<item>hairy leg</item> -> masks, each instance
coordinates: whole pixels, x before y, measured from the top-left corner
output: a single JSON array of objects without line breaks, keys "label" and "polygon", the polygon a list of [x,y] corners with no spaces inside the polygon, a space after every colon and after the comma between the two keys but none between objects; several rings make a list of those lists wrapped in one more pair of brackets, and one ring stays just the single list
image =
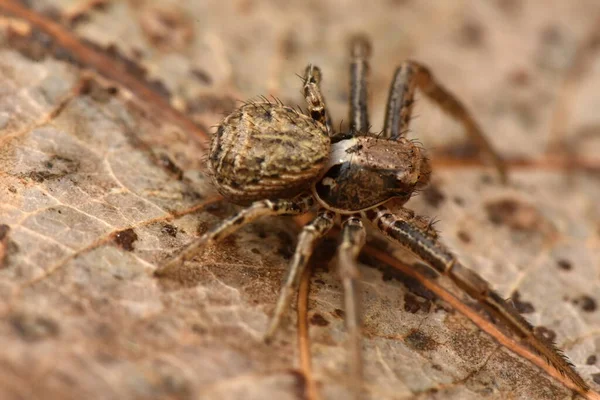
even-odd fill
[{"label": "hairy leg", "polygon": [[439,273],[447,276],[454,281],[456,285],[487,308],[491,313],[509,327],[523,340],[545,357],[549,363],[562,373],[568,376],[582,388],[587,390],[588,386],[577,373],[570,362],[547,340],[535,334],[533,326],[528,322],[509,304],[497,293],[493,291],[488,282],[471,270],[462,265],[452,253],[442,244],[438,240],[435,234],[429,232],[430,226],[420,217],[415,216],[412,211],[404,209],[395,214],[385,207],[381,206],[365,212],[366,217],[383,233],[389,238],[407,248],[431,266]]},{"label": "hairy leg", "polygon": [[331,118],[327,110],[324,98],[320,89],[320,84],[322,77],[320,69],[316,66],[310,64],[305,68],[303,91],[310,116],[315,120],[323,124],[326,128],[329,136],[333,135]]},{"label": "hairy leg", "polygon": [[350,71],[350,131],[353,136],[360,133],[365,134],[369,131],[369,122],[367,106],[367,76],[369,68],[368,60],[371,54],[371,46],[367,38],[360,36],[356,36],[351,40],[350,49],[351,56]]},{"label": "hairy leg", "polygon": [[270,341],[277,330],[285,313],[289,307],[291,302],[292,296],[297,290],[299,280],[303,272],[312,253],[317,240],[324,236],[334,224],[335,213],[327,210],[322,210],[312,222],[304,227],[300,235],[296,249],[289,266],[287,275],[282,286],[280,294],[276,305],[274,314],[271,320],[265,336],[265,341]]},{"label": "hairy leg", "polygon": [[470,113],[457,97],[437,82],[428,68],[414,61],[405,61],[396,71],[389,95],[387,105],[383,136],[395,140],[406,134],[412,113],[415,88],[418,87],[427,97],[433,101],[443,110],[452,117],[462,123],[471,139],[485,152],[498,171],[503,181],[506,181],[506,167],[498,153],[494,150],[478,124]]},{"label": "hairy leg", "polygon": [[349,344],[351,357],[350,362],[350,381],[355,393],[359,394],[363,378],[361,349],[361,326],[358,305],[357,280],[359,276],[358,267],[356,261],[360,251],[365,242],[366,236],[366,231],[359,216],[350,216],[342,223],[342,240],[338,250],[338,269],[342,283],[344,294],[345,320],[349,338]]},{"label": "hairy leg", "polygon": [[261,217],[272,215],[296,215],[308,212],[314,203],[314,201],[311,195],[308,195],[289,200],[263,200],[252,203],[249,207],[242,210],[235,215],[225,220],[215,227],[207,232],[201,237],[193,241],[189,244],[176,256],[156,271],[155,275],[159,276],[164,275],[170,270],[179,266],[196,255],[199,249],[207,245],[218,241],[231,234],[245,225]]}]

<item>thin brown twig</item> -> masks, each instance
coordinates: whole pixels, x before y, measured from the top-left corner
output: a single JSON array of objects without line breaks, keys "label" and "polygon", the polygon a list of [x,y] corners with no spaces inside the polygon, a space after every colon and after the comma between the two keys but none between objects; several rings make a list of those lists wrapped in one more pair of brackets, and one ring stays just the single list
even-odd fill
[{"label": "thin brown twig", "polygon": [[528,360],[552,377],[568,388],[576,392],[584,398],[590,400],[600,400],[600,394],[593,391],[585,391],[569,379],[567,375],[562,375],[559,371],[546,362],[544,359],[513,339],[503,332],[495,325],[489,321],[476,310],[466,304],[442,287],[436,282],[423,275],[416,269],[400,261],[389,254],[386,250],[377,248],[373,244],[369,243],[363,249],[364,253],[394,268],[415,279],[434,294],[449,304],[456,310],[464,315],[482,330],[488,334],[501,345],[523,358]]},{"label": "thin brown twig", "polygon": [[312,362],[310,346],[310,339],[308,329],[308,298],[310,287],[311,269],[309,265],[305,270],[301,278],[298,295],[297,310],[298,340],[298,344],[301,369],[306,380],[306,386],[307,390],[305,399],[309,400],[317,400],[320,398],[316,384],[312,372]]},{"label": "thin brown twig", "polygon": [[[569,171],[580,171],[594,173],[600,173],[600,159],[568,156],[569,155],[547,154],[542,157],[533,159],[511,159],[505,160],[505,164],[511,171],[520,170],[543,170],[564,172]],[[476,158],[459,158],[433,155],[431,160],[434,170],[442,170],[445,168],[459,169],[460,168],[468,168],[483,167],[484,163]]]}]

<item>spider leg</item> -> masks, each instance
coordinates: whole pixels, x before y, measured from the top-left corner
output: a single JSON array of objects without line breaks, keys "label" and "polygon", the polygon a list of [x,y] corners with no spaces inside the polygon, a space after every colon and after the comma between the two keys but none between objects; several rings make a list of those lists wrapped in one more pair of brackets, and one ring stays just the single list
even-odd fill
[{"label": "spider leg", "polygon": [[236,214],[223,221],[218,225],[207,232],[204,235],[188,244],[179,254],[163,266],[156,270],[155,275],[159,276],[167,274],[166,272],[181,265],[186,261],[194,257],[200,248],[207,245],[218,241],[231,234],[245,225],[261,217],[273,215],[296,215],[308,212],[314,203],[312,195],[306,195],[289,200],[285,199],[275,200],[263,200],[254,202],[248,207],[240,211]]},{"label": "spider leg", "polygon": [[369,128],[369,122],[367,106],[367,76],[369,69],[368,60],[371,54],[371,45],[367,38],[363,36],[355,36],[352,40],[350,46],[351,59],[350,68],[350,131],[353,136],[359,133],[367,134]]},{"label": "spider leg", "polygon": [[360,393],[360,386],[363,380],[361,349],[361,326],[358,305],[357,280],[359,276],[359,271],[356,262],[358,255],[366,240],[366,231],[359,216],[350,216],[342,223],[342,241],[338,248],[338,269],[342,283],[344,295],[345,320],[349,338],[349,353],[351,354],[350,365],[350,381],[355,390],[353,392]]},{"label": "spider leg", "polygon": [[574,369],[573,365],[554,347],[553,343],[535,334],[533,326],[528,322],[510,305],[497,293],[493,291],[488,282],[471,270],[462,265],[453,254],[430,233],[427,226],[422,218],[416,217],[412,211],[404,209],[395,215],[387,207],[380,206],[365,212],[366,217],[384,234],[389,238],[405,247],[426,262],[439,273],[448,276],[460,288],[483,305],[496,317],[512,329],[514,333],[546,358],[547,362],[586,391],[588,386]]},{"label": "spider leg", "polygon": [[430,99],[436,103],[442,110],[463,124],[470,138],[484,151],[500,174],[502,181],[506,182],[506,167],[498,153],[493,148],[480,127],[471,114],[457,97],[437,82],[428,68],[414,61],[406,61],[396,70],[393,82],[389,94],[386,113],[383,136],[395,140],[403,136],[407,131],[411,116],[414,99],[414,93],[416,86]]},{"label": "spider leg", "polygon": [[332,123],[331,118],[327,110],[324,98],[320,89],[320,84],[322,77],[320,69],[316,66],[310,64],[305,68],[303,91],[310,116],[315,120],[323,124],[326,128],[329,136],[333,136]]},{"label": "spider leg", "polygon": [[296,249],[289,266],[287,275],[282,285],[281,291],[276,305],[274,314],[264,337],[265,341],[270,341],[275,333],[280,324],[282,319],[290,305],[292,296],[297,290],[299,279],[303,272],[313,251],[315,245],[318,239],[324,236],[334,224],[335,213],[327,210],[321,210],[313,221],[304,227],[300,235]]}]

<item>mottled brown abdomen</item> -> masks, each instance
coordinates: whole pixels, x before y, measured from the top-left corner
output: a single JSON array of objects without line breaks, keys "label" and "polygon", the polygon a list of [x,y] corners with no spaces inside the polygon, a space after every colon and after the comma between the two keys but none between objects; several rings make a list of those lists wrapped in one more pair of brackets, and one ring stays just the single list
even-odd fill
[{"label": "mottled brown abdomen", "polygon": [[240,204],[244,204],[260,199],[289,198],[309,188],[311,183],[320,176],[329,156],[330,142],[324,127],[313,119],[288,107],[269,103],[251,103],[242,106],[224,119],[212,139],[208,166],[218,191],[230,201]]}]

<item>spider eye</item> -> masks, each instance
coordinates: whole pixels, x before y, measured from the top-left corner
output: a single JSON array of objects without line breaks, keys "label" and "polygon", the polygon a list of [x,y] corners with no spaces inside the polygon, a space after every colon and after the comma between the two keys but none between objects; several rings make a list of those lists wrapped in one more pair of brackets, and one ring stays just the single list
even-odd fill
[{"label": "spider eye", "polygon": [[316,120],[320,120],[324,115],[324,114],[323,110],[312,110],[311,113],[311,117]]}]

